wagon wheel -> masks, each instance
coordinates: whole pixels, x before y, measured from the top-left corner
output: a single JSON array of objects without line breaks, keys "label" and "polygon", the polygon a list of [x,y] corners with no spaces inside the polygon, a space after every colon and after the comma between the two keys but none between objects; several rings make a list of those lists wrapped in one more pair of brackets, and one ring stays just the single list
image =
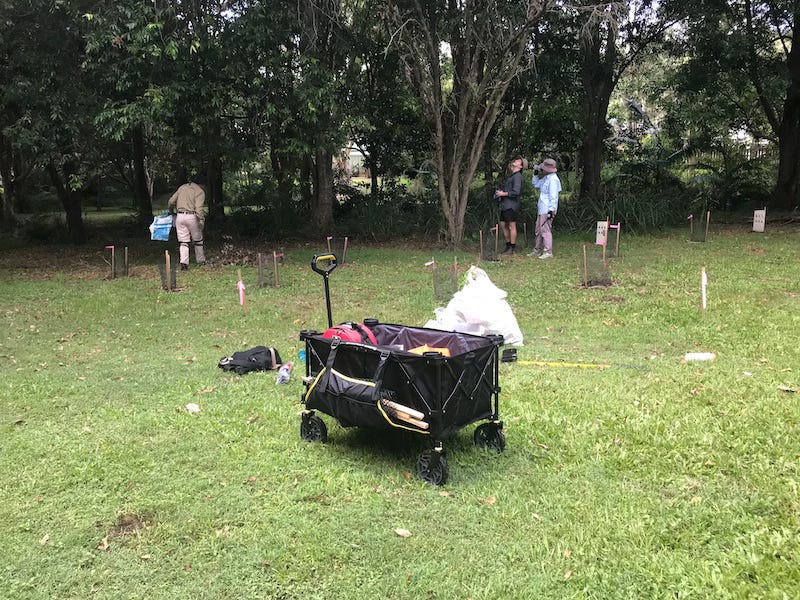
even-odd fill
[{"label": "wagon wheel", "polygon": [[446,456],[443,450],[427,449],[421,454],[417,464],[417,473],[418,477],[427,483],[435,485],[444,485],[448,477],[448,469]]},{"label": "wagon wheel", "polygon": [[499,453],[504,451],[506,444],[505,434],[497,423],[484,423],[477,427],[474,433],[474,444],[482,448],[486,448],[495,450]]},{"label": "wagon wheel", "polygon": [[306,441],[313,442],[317,441],[321,442],[325,442],[327,438],[327,428],[323,420],[318,416],[314,414],[304,413],[301,420],[300,431],[301,438]]}]

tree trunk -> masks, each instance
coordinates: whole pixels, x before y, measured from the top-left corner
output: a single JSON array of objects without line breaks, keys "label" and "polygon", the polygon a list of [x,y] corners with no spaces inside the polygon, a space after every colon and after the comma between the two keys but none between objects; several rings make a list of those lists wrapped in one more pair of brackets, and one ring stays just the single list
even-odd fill
[{"label": "tree trunk", "polygon": [[311,174],[314,169],[313,159],[310,154],[305,154],[302,159],[300,171],[300,184],[301,196],[304,206],[313,211],[313,201],[311,185]]},{"label": "tree trunk", "polygon": [[142,126],[134,128],[132,140],[133,152],[133,169],[134,195],[138,217],[138,220],[141,225],[148,225],[152,220],[153,209],[151,196],[149,191],[145,164],[146,160],[144,132]]},{"label": "tree trunk", "polygon": [[[798,190],[800,186],[800,51],[793,43],[787,61],[787,67],[789,82],[784,103],[782,118],[778,132],[779,144],[779,161],[777,181],[772,194],[771,206],[778,209],[790,210],[798,205]],[[795,25],[799,24],[796,19],[800,17],[800,13],[795,13]]]},{"label": "tree trunk", "polygon": [[218,142],[221,138],[221,126],[219,120],[214,120],[206,130],[206,146],[208,150],[207,169],[206,175],[207,181],[207,193],[206,200],[208,212],[208,222],[221,225],[224,219],[223,176],[223,165]]},{"label": "tree trunk", "polygon": [[324,235],[329,235],[333,224],[333,216],[332,212],[334,195],[333,180],[332,153],[324,150],[317,150],[312,207],[312,223],[316,231]]},{"label": "tree trunk", "polygon": [[4,230],[8,230],[12,229],[16,222],[16,217],[14,209],[15,193],[16,186],[12,172],[5,155],[0,156],[0,180],[2,180],[2,213],[0,213],[0,225]]},{"label": "tree trunk", "polygon": [[224,220],[223,178],[222,165],[222,160],[218,154],[214,154],[209,158],[207,170],[207,196],[208,218],[209,222],[221,225]]},{"label": "tree trunk", "polygon": [[8,230],[12,229],[16,222],[15,206],[16,184],[15,174],[12,167],[13,161],[13,149],[10,144],[7,144],[0,133],[0,186],[2,186],[2,212],[0,212],[0,225],[3,229]]},{"label": "tree trunk", "polygon": [[53,185],[65,211],[69,240],[75,244],[84,244],[87,240],[87,234],[82,216],[82,196],[81,191],[71,190],[65,182],[69,180],[69,175],[71,171],[69,166],[65,166],[63,178],[53,163],[48,164],[48,171]]},{"label": "tree trunk", "polygon": [[379,189],[378,186],[378,172],[377,161],[371,158],[368,160],[369,170],[370,168],[371,184],[370,195],[373,203],[377,202]]},{"label": "tree trunk", "polygon": [[293,170],[288,166],[292,163],[285,154],[273,149],[270,152],[270,161],[273,175],[277,182],[278,206],[287,206],[291,197],[292,183],[294,176]]},{"label": "tree trunk", "polygon": [[583,141],[578,162],[582,169],[579,190],[579,198],[585,202],[594,202],[599,198],[600,194],[607,112],[614,85],[614,67],[616,56],[616,39],[611,30],[607,33],[609,38],[604,44],[599,32],[585,41],[582,72],[584,95]]}]

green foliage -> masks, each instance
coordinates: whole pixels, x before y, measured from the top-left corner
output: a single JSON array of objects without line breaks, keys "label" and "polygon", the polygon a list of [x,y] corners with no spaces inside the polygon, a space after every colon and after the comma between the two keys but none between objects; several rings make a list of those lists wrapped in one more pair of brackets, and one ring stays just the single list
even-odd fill
[{"label": "green foliage", "polygon": [[381,188],[374,194],[367,194],[356,188],[349,186],[340,186],[337,190],[338,203],[334,210],[338,230],[345,235],[360,235],[376,240],[393,239],[412,236],[427,238],[436,237],[443,231],[443,223],[438,204],[438,196],[435,190],[427,190],[420,194],[409,193],[408,186],[393,179],[385,179]]},{"label": "green foliage", "polygon": [[687,184],[693,195],[701,205],[726,210],[752,209],[769,205],[769,194],[774,184],[774,159],[768,158],[749,160],[735,150],[732,157],[722,158],[720,154],[709,155],[707,160],[692,165]]}]

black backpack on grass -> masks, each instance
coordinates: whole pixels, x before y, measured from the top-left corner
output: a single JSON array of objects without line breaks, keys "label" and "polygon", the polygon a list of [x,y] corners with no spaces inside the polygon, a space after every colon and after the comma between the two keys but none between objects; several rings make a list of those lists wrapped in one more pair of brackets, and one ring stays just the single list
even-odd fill
[{"label": "black backpack on grass", "polygon": [[224,357],[218,362],[218,367],[226,371],[233,371],[239,375],[248,373],[254,371],[272,370],[280,366],[282,361],[276,349],[271,347],[257,346],[248,350],[237,352],[228,357]]}]

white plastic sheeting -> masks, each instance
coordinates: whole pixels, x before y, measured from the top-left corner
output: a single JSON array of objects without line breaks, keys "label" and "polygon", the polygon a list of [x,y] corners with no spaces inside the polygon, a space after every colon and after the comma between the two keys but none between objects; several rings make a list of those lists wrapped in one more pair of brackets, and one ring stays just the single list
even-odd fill
[{"label": "white plastic sheeting", "polygon": [[440,307],[435,310],[435,319],[428,321],[424,327],[449,331],[454,331],[479,335],[501,334],[504,338],[504,343],[516,346],[523,346],[523,337],[515,317],[506,299],[507,293],[493,284],[485,271],[472,265],[467,275],[467,282],[461,290],[455,293],[446,307]]}]

